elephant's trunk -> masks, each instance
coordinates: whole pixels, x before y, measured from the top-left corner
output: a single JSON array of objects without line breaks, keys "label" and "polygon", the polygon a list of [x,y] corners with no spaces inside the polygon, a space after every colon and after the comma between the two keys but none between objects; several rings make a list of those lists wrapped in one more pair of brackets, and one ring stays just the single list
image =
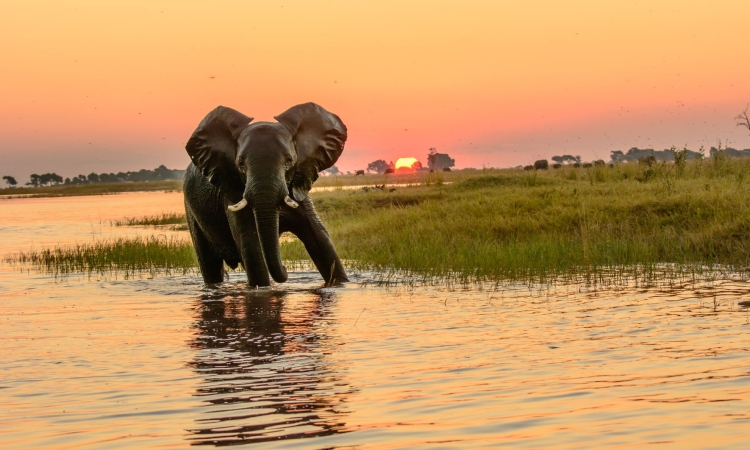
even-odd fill
[{"label": "elephant's trunk", "polygon": [[281,262],[279,243],[279,203],[272,201],[278,198],[276,195],[269,195],[260,194],[258,200],[253,202],[253,209],[258,233],[265,260],[269,271],[273,279],[277,282],[281,283],[287,281],[287,273]]}]

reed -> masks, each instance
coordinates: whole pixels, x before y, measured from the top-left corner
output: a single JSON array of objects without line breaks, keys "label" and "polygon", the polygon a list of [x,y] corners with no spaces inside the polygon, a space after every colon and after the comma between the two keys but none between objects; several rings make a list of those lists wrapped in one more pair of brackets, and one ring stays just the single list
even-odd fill
[{"label": "reed", "polygon": [[196,271],[197,260],[191,243],[188,239],[168,238],[161,236],[150,236],[144,238],[138,237],[129,239],[121,238],[67,246],[59,246],[52,249],[31,250],[6,256],[4,261],[17,267],[30,266],[40,271],[57,277],[75,273],[106,275],[112,273],[122,273],[127,278],[139,274],[184,274]]},{"label": "reed", "polygon": [[147,216],[136,218],[134,217],[112,222],[112,226],[154,226],[177,225],[185,225],[184,229],[186,229],[186,223],[187,225],[185,214],[181,213],[165,213],[155,216]]},{"label": "reed", "polygon": [[[689,273],[722,267],[741,272],[750,266],[750,160],[711,160],[688,162],[679,170],[675,164],[662,163],[651,166],[624,164],[613,167],[575,168],[530,172],[507,170],[469,177],[451,184],[439,183],[398,189],[394,192],[318,192],[314,196],[318,211],[326,224],[342,258],[375,269],[458,279],[545,279],[571,273],[597,274],[615,270],[647,274],[666,264],[675,264]],[[306,259],[304,249],[298,241],[282,244],[283,259]]]}]

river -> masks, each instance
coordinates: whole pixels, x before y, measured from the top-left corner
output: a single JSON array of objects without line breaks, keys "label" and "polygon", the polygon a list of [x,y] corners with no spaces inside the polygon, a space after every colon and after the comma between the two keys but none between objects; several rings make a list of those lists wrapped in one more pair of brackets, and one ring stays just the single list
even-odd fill
[{"label": "river", "polygon": [[[456,286],[380,285],[378,273],[351,273],[352,281],[341,287],[325,288],[317,272],[291,271],[289,282],[266,289],[248,289],[239,272],[218,288],[204,287],[199,275],[129,277],[73,275],[61,278],[4,263],[0,265],[0,444],[5,448],[170,448],[197,445],[242,445],[265,448],[571,448],[628,447],[649,444],[679,448],[742,448],[750,439],[750,336],[750,282],[728,273],[709,281],[642,284],[630,279],[593,286],[582,281],[532,286],[515,284]],[[19,251],[125,236],[180,233],[146,227],[113,227],[111,220],[183,211],[180,193],[133,193],[103,196],[0,200],[0,257]]]}]

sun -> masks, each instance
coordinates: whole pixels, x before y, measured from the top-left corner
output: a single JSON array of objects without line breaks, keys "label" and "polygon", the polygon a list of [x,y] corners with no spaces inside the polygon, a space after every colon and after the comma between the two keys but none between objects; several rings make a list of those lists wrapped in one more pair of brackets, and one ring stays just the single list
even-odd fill
[{"label": "sun", "polygon": [[405,158],[400,158],[396,161],[395,165],[395,169],[405,168],[407,169],[411,169],[418,161],[416,158],[412,157],[407,157]]}]

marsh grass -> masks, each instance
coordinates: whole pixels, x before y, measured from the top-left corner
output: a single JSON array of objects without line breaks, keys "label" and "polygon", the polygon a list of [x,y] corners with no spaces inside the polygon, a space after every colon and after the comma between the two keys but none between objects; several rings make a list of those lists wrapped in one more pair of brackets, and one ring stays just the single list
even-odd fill
[{"label": "marsh grass", "polygon": [[321,176],[314,184],[314,188],[342,188],[348,186],[403,185],[430,184],[435,184],[438,179],[442,183],[451,183],[464,180],[478,175],[484,173],[501,173],[507,171],[507,169],[498,169],[478,170],[469,169],[457,171],[445,172],[440,171],[431,173],[428,171],[417,172],[409,174],[366,174],[361,176],[347,175],[343,175]]},{"label": "marsh grass", "polygon": [[158,274],[186,274],[196,271],[197,261],[191,242],[187,239],[169,238],[162,236],[151,236],[143,238],[139,237],[127,239],[121,238],[67,246],[59,246],[52,249],[31,250],[6,256],[5,262],[18,267],[31,267],[41,272],[60,277],[75,273],[94,275],[123,274],[126,279],[141,274],[152,276]]},{"label": "marsh grass", "polygon": [[[374,274],[380,283],[426,283],[446,286],[517,281],[541,286],[573,280],[577,283],[605,284],[628,280],[646,284],[654,280],[705,280],[720,274],[748,275],[750,262],[750,160],[717,157],[706,160],[659,163],[649,166],[636,164],[526,172],[515,169],[415,174],[414,185],[393,190],[335,190],[312,193],[317,209],[349,271]],[[6,261],[39,266],[51,273],[126,271],[158,271],[183,273],[195,269],[196,259],[189,240],[154,238],[108,241],[11,255]],[[281,241],[282,259],[290,270],[309,270],[313,267],[301,241],[284,236]],[[184,220],[181,214],[125,220],[126,225],[158,225]],[[360,183],[381,184],[381,180],[353,177],[337,177],[341,183],[352,179]],[[407,176],[399,175],[401,184],[408,184]]]},{"label": "marsh grass", "polygon": [[[573,273],[590,275],[618,273],[639,277],[657,276],[666,263],[688,277],[717,270],[746,271],[750,264],[750,202],[748,178],[750,159],[687,161],[680,167],[668,162],[649,166],[635,164],[529,172],[514,170],[496,171],[459,180],[450,185],[433,183],[399,189],[395,192],[322,192],[314,194],[316,205],[343,259],[361,262],[363,270],[375,270],[443,280],[550,280]],[[282,244],[283,259],[307,259],[306,253],[299,241]]]},{"label": "marsh grass", "polygon": [[111,223],[114,226],[156,226],[177,225],[181,225],[180,229],[187,229],[187,224],[185,214],[181,213],[165,213],[155,216],[146,216],[138,218],[133,217],[131,218],[126,218],[120,221],[115,221]]}]

